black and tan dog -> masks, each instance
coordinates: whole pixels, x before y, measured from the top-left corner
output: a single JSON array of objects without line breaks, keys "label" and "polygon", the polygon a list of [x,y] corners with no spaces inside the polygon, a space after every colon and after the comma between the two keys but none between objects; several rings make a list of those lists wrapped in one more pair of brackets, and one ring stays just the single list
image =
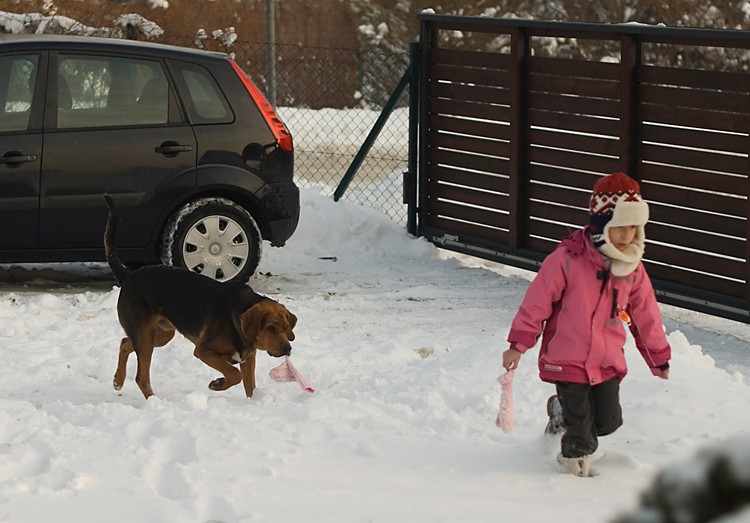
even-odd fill
[{"label": "black and tan dog", "polygon": [[257,350],[264,350],[276,358],[290,354],[297,318],[282,305],[271,299],[257,294],[244,283],[221,283],[185,269],[157,265],[131,270],[121,262],[115,248],[118,214],[112,199],[105,195],[109,211],[104,238],[104,245],[108,264],[121,287],[117,308],[119,320],[126,334],[121,341],[117,368],[113,382],[115,389],[120,390],[125,381],[127,359],[132,352],[136,353],[137,363],[136,381],[146,399],[153,394],[150,381],[150,367],[154,348],[165,345],[173,338],[177,330],[195,345],[194,355],[208,365],[224,375],[210,382],[209,388],[213,390],[226,390],[242,381],[247,397],[251,396],[255,388],[255,363]]}]

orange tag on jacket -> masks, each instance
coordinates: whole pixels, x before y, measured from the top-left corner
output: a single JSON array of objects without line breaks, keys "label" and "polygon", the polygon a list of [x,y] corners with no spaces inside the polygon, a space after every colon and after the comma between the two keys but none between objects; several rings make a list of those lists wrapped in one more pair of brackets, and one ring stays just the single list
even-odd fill
[{"label": "orange tag on jacket", "polygon": [[618,314],[622,322],[629,326],[631,323],[631,319],[628,313],[624,310],[620,310]]}]

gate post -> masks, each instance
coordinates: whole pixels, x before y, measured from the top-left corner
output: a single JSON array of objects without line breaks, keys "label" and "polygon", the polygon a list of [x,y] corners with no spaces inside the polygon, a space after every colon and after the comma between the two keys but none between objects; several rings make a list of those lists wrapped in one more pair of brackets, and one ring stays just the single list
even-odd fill
[{"label": "gate post", "polygon": [[640,41],[636,35],[622,35],[620,42],[621,54],[620,88],[619,90],[621,107],[620,112],[620,139],[624,145],[622,156],[620,160],[621,170],[640,182],[641,178],[638,172],[638,158],[636,158],[637,128],[637,90],[636,86],[637,78],[636,71],[641,59],[641,48]]},{"label": "gate post", "polygon": [[408,165],[404,181],[404,202],[407,206],[407,232],[413,235],[418,236],[417,221],[418,168],[419,110],[419,86],[420,80],[419,71],[420,45],[417,41],[410,44],[409,67],[411,71],[409,91]]},{"label": "gate post", "polygon": [[514,27],[511,31],[511,38],[510,83],[511,87],[510,100],[510,117],[511,137],[509,167],[509,229],[508,241],[510,249],[518,249],[524,246],[524,225],[525,213],[523,207],[526,180],[525,165],[526,158],[525,119],[525,91],[526,59],[529,48],[529,37],[526,28]]}]

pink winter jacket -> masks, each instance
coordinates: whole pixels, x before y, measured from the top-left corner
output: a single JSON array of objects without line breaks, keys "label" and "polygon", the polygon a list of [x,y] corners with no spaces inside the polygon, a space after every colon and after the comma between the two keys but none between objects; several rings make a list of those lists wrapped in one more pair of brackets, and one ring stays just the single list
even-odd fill
[{"label": "pink winter jacket", "polygon": [[642,263],[628,276],[617,277],[610,274],[603,259],[590,240],[588,231],[582,228],[561,242],[557,249],[548,255],[530,286],[512,323],[508,339],[512,347],[523,352],[534,346],[541,334],[542,341],[539,357],[540,378],[548,383],[559,381],[598,384],[615,377],[621,382],[627,372],[624,350],[626,335],[623,322],[617,312],[624,310],[629,314],[631,322],[630,329],[638,349],[652,371],[667,364],[672,354],[662,326],[662,320],[651,282]]}]

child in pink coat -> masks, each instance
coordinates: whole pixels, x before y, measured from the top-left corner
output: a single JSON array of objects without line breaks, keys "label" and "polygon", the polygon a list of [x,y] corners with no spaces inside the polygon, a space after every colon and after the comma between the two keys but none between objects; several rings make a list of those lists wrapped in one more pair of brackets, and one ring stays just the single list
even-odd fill
[{"label": "child in pink coat", "polygon": [[563,433],[558,461],[563,472],[584,476],[589,475],[588,458],[598,448],[598,437],[614,432],[622,423],[618,384],[628,372],[624,356],[625,324],[629,327],[638,349],[655,376],[668,380],[671,350],[666,338],[651,282],[641,261],[644,250],[645,228],[649,213],[647,204],[641,197],[639,183],[622,173],[615,173],[599,179],[595,185],[590,202],[590,218],[588,226],[571,234],[546,258],[530,286],[514,319],[508,337],[510,348],[503,353],[503,367],[508,370],[517,368],[522,355],[542,337],[538,363],[541,380],[556,384],[557,394],[549,399],[547,409],[550,419],[546,433]]}]

